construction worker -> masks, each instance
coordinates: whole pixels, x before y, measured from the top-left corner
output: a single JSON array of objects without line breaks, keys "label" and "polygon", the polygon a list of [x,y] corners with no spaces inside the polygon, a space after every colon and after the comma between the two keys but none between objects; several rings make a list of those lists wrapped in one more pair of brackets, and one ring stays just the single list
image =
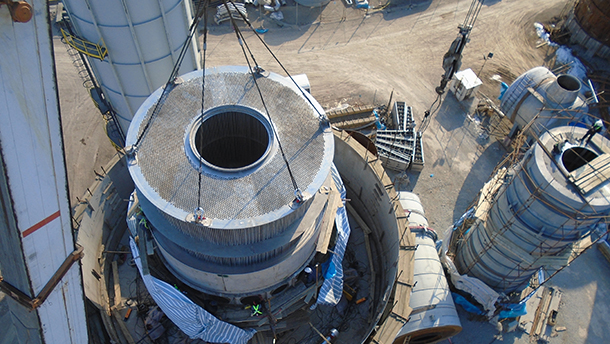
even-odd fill
[{"label": "construction worker", "polygon": [[595,134],[601,132],[604,127],[603,123],[601,119],[598,119],[593,125],[581,139],[581,143],[585,141],[586,138],[586,143],[587,145]]}]

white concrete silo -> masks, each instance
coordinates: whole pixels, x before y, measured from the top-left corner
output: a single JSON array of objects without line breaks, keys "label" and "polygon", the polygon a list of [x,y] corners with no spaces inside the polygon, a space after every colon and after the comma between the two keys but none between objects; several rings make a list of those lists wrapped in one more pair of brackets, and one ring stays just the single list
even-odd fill
[{"label": "white concrete silo", "polygon": [[[131,120],[139,107],[150,94],[159,87],[165,84],[178,59],[179,54],[185,42],[193,17],[191,1],[185,0],[138,0],[134,1],[118,0],[65,0],[64,4],[76,34],[81,39],[104,46],[107,50],[107,55],[102,60],[89,56],[88,59],[97,80],[107,98],[118,115],[120,125],[124,133],[128,130]],[[200,68],[197,44],[193,39],[179,71],[180,75]]]}]

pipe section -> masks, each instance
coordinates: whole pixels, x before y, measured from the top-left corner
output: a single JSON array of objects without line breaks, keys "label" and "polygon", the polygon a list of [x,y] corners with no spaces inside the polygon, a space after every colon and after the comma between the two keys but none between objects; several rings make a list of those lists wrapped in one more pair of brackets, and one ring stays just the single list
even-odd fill
[{"label": "pipe section", "polygon": [[410,319],[399,331],[393,343],[397,344],[406,342],[415,344],[420,343],[435,343],[455,335],[461,331],[461,325],[435,245],[437,238],[436,233],[428,227],[428,223],[420,199],[416,194],[409,192],[399,192],[399,200],[405,212],[409,213],[408,218],[411,232],[416,234],[416,242],[417,246],[414,259],[414,285],[409,305],[412,309]]},{"label": "pipe section", "polygon": [[586,103],[578,96],[582,85],[578,79],[570,75],[562,75],[556,76],[545,67],[536,67],[519,76],[508,89],[502,98],[501,109],[510,119],[514,124],[513,133],[517,128],[524,129],[533,119],[534,123],[529,128],[529,135],[538,137],[551,128],[566,125],[571,121],[580,119],[588,110]]}]

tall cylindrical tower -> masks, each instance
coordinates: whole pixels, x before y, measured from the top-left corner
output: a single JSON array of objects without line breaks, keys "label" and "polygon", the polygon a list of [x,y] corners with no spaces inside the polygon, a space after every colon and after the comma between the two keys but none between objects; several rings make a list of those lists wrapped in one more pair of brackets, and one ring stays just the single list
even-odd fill
[{"label": "tall cylindrical tower", "polygon": [[[268,76],[258,75],[255,81],[247,67],[224,67],[205,70],[205,98],[202,105],[203,70],[181,76],[182,81],[160,100],[162,89],[157,90],[142,106],[136,115],[127,136],[127,147],[132,150],[129,160],[129,171],[135,183],[137,196],[165,264],[174,275],[194,288],[207,293],[231,298],[257,294],[280,288],[303,269],[315,253],[323,215],[337,210],[328,204],[329,195],[335,188],[330,174],[334,151],[334,139],[328,123],[319,116],[324,112],[313,98],[284,77],[272,73]],[[302,201],[295,198],[295,185],[302,191]],[[161,109],[151,118],[157,100]]]},{"label": "tall cylindrical tower", "polygon": [[610,208],[610,191],[607,171],[610,154],[610,141],[597,134],[589,143],[580,141],[587,129],[572,127],[558,127],[543,135],[537,144],[528,151],[522,161],[507,169],[503,169],[483,188],[475,213],[475,221],[458,243],[455,253],[455,263],[460,273],[476,277],[498,291],[509,292],[525,287],[531,276],[542,267],[559,268],[566,265],[573,253],[574,245],[600,223],[605,223],[609,220]]},{"label": "tall cylindrical tower", "polygon": [[[142,103],[154,90],[165,84],[178,59],[180,51],[185,42],[193,16],[190,0],[64,0],[65,7],[70,17],[72,25],[78,38],[100,46],[108,52],[101,60],[85,53],[102,90],[118,115],[123,132],[127,132],[132,118]],[[179,74],[183,74],[200,68],[197,44],[194,40],[182,63]]]}]

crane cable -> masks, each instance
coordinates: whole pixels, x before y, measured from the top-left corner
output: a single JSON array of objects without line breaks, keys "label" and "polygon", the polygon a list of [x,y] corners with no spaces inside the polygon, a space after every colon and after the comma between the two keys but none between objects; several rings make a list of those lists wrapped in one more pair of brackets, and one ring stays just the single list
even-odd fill
[{"label": "crane cable", "polygon": [[[243,35],[231,13],[231,12],[228,6],[227,0],[222,0],[225,8],[229,14],[230,21],[236,34],[237,39],[243,53],[253,80],[266,114],[270,122],[273,122],[262,93],[257,81],[257,77],[260,76],[263,71],[258,65]],[[286,157],[278,134],[274,127],[272,125],[272,130],[277,141],[280,152],[288,171],[294,190],[295,201],[299,203],[303,201],[303,196],[301,191],[291,170],[290,165]],[[246,51],[247,49],[254,64],[254,69]],[[235,9],[237,8],[232,0],[229,1]],[[236,11],[239,13],[243,16],[239,10]]]},{"label": "crane cable", "polygon": [[463,25],[464,27],[472,29],[478,17],[478,15],[485,1],[486,0],[473,0],[468,11],[465,19]]},{"label": "crane cable", "polygon": [[[208,8],[207,4],[210,0],[203,0],[203,12],[204,24],[202,54],[202,80],[201,103],[201,113],[199,117],[200,125],[202,125],[204,112],[205,90],[206,60],[208,27],[207,24],[208,14],[207,10]],[[203,167],[203,158],[199,156],[198,192],[197,201],[197,206],[193,214],[196,222],[200,222],[205,219],[205,214],[201,204],[202,179]],[[203,133],[199,133],[199,149],[201,149],[203,145]]]},{"label": "crane cable", "polygon": [[210,0],[206,0],[199,3],[196,9],[197,14],[189,28],[189,33],[183,45],[167,82],[163,88],[161,95],[155,104],[152,112],[148,118],[144,127],[138,136],[132,148],[132,151],[137,148],[157,114],[159,113],[163,104],[174,85],[182,63],[190,46],[193,37],[197,29],[200,20],[206,7],[202,4]]},{"label": "crane cable", "polygon": [[[303,96],[315,110],[318,116],[319,120],[323,122],[327,122],[328,120],[325,115],[321,113],[304,91],[301,87],[298,87],[298,84],[291,75],[281,62],[262,38],[261,36],[251,24],[247,17],[239,11],[237,11],[242,19],[253,32],[258,39],[265,48],[282,69],[295,86],[297,86]],[[231,4],[235,5],[233,0],[228,0]]]},{"label": "crane cable", "polygon": [[[457,51],[456,52],[459,56],[457,61],[461,60],[462,51],[467,43],[471,32],[477,19],[485,0],[473,0],[470,5],[463,24],[459,27],[462,38],[461,43],[456,47]],[[433,111],[434,105],[441,99],[441,95],[444,93],[444,89],[447,81],[453,77],[456,62],[454,60],[450,77],[446,78],[447,70],[444,76],[440,87],[437,87],[437,97],[428,110],[424,112],[424,118],[421,125],[421,132],[423,133],[428,126],[431,118],[438,110],[442,103],[441,101]],[[449,51],[447,54],[451,53],[451,47]]]},{"label": "crane cable", "polygon": [[[438,94],[435,101],[431,104],[430,108],[424,112],[424,117],[420,126],[420,128],[419,133],[423,134],[427,128],[430,122],[431,117],[438,111],[442,103],[438,101],[441,100],[441,94]],[[434,105],[438,102],[437,106],[433,109]]]}]

